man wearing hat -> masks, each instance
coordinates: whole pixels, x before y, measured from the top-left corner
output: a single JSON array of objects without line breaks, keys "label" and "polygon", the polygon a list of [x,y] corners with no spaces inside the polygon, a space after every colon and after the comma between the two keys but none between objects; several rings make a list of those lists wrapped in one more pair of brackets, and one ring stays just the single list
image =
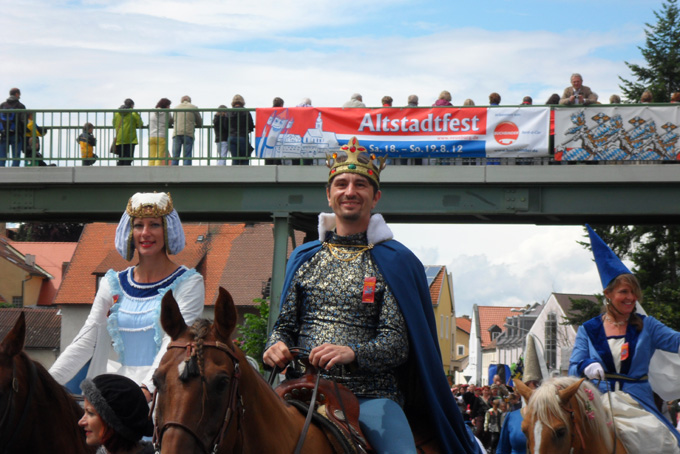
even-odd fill
[{"label": "man wearing hat", "polygon": [[657,408],[650,380],[650,361],[657,350],[678,354],[680,349],[680,333],[669,328],[653,317],[645,315],[638,303],[642,298],[642,291],[636,278],[591,227],[587,225],[591,246],[604,290],[605,306],[602,314],[586,322],[579,328],[570,360],[569,375],[585,376],[596,382],[602,392],[612,391],[611,398],[603,400],[606,406],[612,400],[612,411],[616,417],[619,435],[629,452],[649,452],[680,453],[680,435],[671,423]]},{"label": "man wearing hat", "polygon": [[333,214],[322,213],[319,217],[319,240],[302,245],[293,252],[288,263],[279,317],[270,336],[263,359],[270,366],[284,367],[292,358],[289,348],[295,346],[309,349],[311,365],[324,369],[324,377],[347,386],[360,400],[360,422],[365,435],[377,452],[416,453],[409,421],[426,424],[437,432],[442,452],[477,453],[479,448],[465,427],[442,368],[433,310],[423,264],[405,247],[396,241],[381,215],[371,213],[381,198],[380,173],[385,166],[385,158],[376,161],[354,137],[336,155],[326,158],[330,171],[326,195]]}]

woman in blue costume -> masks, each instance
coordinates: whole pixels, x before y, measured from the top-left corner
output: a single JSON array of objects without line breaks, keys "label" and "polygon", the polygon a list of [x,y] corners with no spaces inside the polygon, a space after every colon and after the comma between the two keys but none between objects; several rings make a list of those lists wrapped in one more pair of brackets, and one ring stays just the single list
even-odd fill
[{"label": "woman in blue costume", "polygon": [[[170,340],[160,327],[160,309],[162,296],[171,289],[188,326],[202,315],[204,303],[204,285],[202,276],[193,269],[174,263],[167,255],[179,253],[185,246],[184,230],[169,193],[137,193],[131,197],[116,230],[116,249],[124,259],[131,261],[137,249],[139,263],[120,272],[109,270],[101,281],[89,315],[81,330],[52,366],[50,372],[57,381],[65,385],[73,392],[79,393],[80,382],[107,372],[121,374],[140,384],[148,400],[153,389],[151,378]],[[117,356],[117,361],[109,360],[111,345]]]},{"label": "woman in blue costume", "polygon": [[[680,334],[664,325],[653,317],[642,315],[636,311],[636,305],[642,296],[641,288],[636,278],[592,229],[587,225],[593,252],[604,289],[605,307],[602,314],[586,322],[579,328],[570,361],[569,374],[579,376],[585,376],[599,384],[600,392],[611,390],[612,412],[615,416],[617,432],[629,452],[680,453],[678,442],[680,436],[668,419],[663,416],[656,406],[648,375],[653,354],[658,350],[678,354],[680,347]],[[608,407],[610,399],[604,398],[603,403]]]}]

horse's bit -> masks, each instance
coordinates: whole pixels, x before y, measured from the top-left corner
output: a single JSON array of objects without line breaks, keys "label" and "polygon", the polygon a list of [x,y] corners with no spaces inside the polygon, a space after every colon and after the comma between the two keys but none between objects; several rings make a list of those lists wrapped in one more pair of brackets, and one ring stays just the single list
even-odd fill
[{"label": "horse's bit", "polygon": [[[205,453],[216,453],[220,444],[232,421],[235,413],[238,419],[243,411],[243,407],[238,390],[239,381],[241,373],[239,364],[239,360],[229,346],[219,341],[213,342],[203,342],[203,347],[214,348],[224,352],[232,359],[234,366],[234,373],[230,380],[228,396],[228,403],[221,428],[215,436],[210,444],[205,445],[195,430],[180,422],[176,421],[167,421],[159,430],[157,426],[154,426],[153,444],[155,449],[156,454],[160,454],[162,438],[166,430],[171,427],[176,427],[180,428],[192,436],[203,449]],[[188,358],[195,354],[196,342],[189,342],[173,341],[168,345],[168,349],[173,348],[178,348],[185,349]],[[157,393],[157,388],[154,392],[152,407],[149,415],[153,415],[154,408],[156,403]],[[209,449],[212,444],[212,450]]]},{"label": "horse's bit", "polygon": [[[14,441],[15,436],[19,433],[26,421],[33,395],[37,379],[37,373],[35,365],[30,359],[27,359],[27,366],[29,377],[28,391],[23,411],[20,419],[16,427],[12,431],[7,441],[3,445],[3,452],[8,452]],[[19,382],[16,376],[16,359],[12,358],[12,372],[11,389],[9,393],[7,406],[0,421],[0,429],[2,429],[0,436],[1,441],[7,434],[4,432],[10,430],[9,419],[14,410],[16,397],[19,391]]]}]

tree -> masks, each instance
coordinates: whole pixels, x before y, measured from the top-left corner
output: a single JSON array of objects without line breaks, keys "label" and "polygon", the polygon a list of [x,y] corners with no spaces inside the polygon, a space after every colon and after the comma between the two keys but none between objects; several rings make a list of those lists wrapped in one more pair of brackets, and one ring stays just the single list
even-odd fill
[{"label": "tree", "polygon": [[[655,225],[651,226],[592,226],[595,231],[612,249],[620,258],[631,260],[634,264],[631,270],[638,278],[643,292],[643,307],[648,314],[653,316],[675,330],[680,330],[680,280],[678,276],[680,263],[680,226],[670,225]],[[580,243],[589,247],[590,243]]]},{"label": "tree", "polygon": [[244,314],[244,322],[241,328],[242,336],[237,338],[240,347],[245,354],[257,360],[261,371],[263,370],[262,357],[267,339],[267,334],[269,311],[269,300],[258,298],[253,300],[258,306],[258,314]]},{"label": "tree", "polygon": [[16,241],[49,242],[78,242],[84,226],[82,223],[57,223],[35,222],[27,222],[21,224],[17,233],[14,239]]},{"label": "tree", "polygon": [[595,295],[599,303],[596,303],[588,299],[574,299],[570,298],[572,305],[565,318],[565,320],[561,325],[574,325],[578,326],[600,314],[602,309],[604,296],[600,294]]},{"label": "tree", "polygon": [[669,102],[672,93],[680,90],[680,12],[676,4],[677,0],[666,0],[660,12],[654,11],[657,21],[656,25],[645,24],[646,43],[644,48],[638,46],[646,62],[645,66],[624,62],[636,77],[636,81],[629,81],[619,77],[622,83],[620,87],[628,100],[635,101],[639,100],[643,91],[649,89],[652,93],[655,102]]}]

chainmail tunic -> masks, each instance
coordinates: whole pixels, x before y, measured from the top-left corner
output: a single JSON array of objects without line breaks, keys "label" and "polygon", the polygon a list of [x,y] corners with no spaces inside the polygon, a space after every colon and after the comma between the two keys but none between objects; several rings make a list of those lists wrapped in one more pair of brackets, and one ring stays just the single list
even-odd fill
[{"label": "chainmail tunic", "polygon": [[[345,385],[360,397],[373,397],[390,398],[403,405],[403,397],[398,388],[395,368],[407,360],[409,344],[406,325],[396,300],[368,251],[356,255],[360,248],[336,246],[333,251],[339,258],[335,257],[325,244],[313,257],[299,268],[294,276],[272,333],[267,344],[267,348],[279,341],[283,341],[288,347],[298,346],[309,350],[325,343],[348,346],[356,353],[355,363],[331,369],[325,376]],[[333,233],[326,242],[338,245],[367,245],[366,233],[341,237]],[[362,303],[364,279],[368,277],[376,277],[375,298],[374,303]]]}]

